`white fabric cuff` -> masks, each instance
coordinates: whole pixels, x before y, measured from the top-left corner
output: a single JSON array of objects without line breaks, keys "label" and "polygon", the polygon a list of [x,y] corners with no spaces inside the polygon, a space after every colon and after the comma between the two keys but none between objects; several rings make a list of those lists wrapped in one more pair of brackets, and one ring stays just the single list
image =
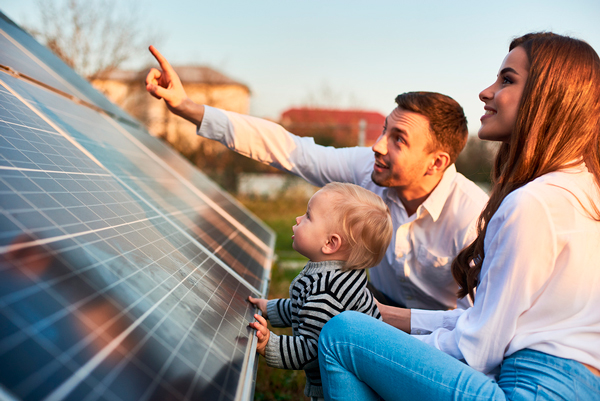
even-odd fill
[{"label": "white fabric cuff", "polygon": [[227,138],[230,131],[229,126],[230,126],[230,122],[227,116],[223,111],[213,107],[205,106],[204,116],[201,125],[197,127],[197,134],[205,138],[218,141],[224,144],[228,143]]},{"label": "white fabric cuff", "polygon": [[427,310],[411,309],[411,335],[422,335],[429,334],[439,328],[443,328],[449,330],[453,330],[459,317],[465,311],[462,309],[458,309],[447,311],[437,311]]}]

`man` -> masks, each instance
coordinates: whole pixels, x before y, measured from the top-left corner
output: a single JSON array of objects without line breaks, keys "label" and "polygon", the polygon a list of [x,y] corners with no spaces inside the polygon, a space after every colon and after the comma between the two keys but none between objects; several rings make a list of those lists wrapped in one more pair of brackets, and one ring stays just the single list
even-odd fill
[{"label": "man", "polygon": [[387,116],[382,134],[372,148],[359,147],[338,149],[316,145],[312,138],[294,136],[275,123],[260,119],[196,104],[188,98],[177,75],[164,57],[152,45],[150,49],[163,70],[151,69],[146,79],[146,90],[155,97],[164,100],[171,111],[197,125],[199,135],[218,141],[239,153],[301,177],[316,186],[323,186],[329,182],[337,181],[357,184],[381,196],[390,209],[394,228],[392,241],[382,262],[370,270],[370,278],[375,295],[381,302],[397,306],[420,309],[449,309],[469,306],[469,299],[456,300],[457,287],[450,270],[451,262],[457,254],[476,237],[476,220],[487,200],[487,195],[478,187],[455,170],[454,161],[464,146],[468,135],[466,118],[460,105],[451,98],[437,93],[425,92],[404,93],[396,98],[397,107]]}]

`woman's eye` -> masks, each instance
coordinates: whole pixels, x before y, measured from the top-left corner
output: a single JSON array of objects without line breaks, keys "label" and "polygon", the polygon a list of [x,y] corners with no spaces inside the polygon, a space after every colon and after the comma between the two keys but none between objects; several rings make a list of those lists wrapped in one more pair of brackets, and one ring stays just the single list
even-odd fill
[{"label": "woman's eye", "polygon": [[506,77],[503,77],[502,83],[505,84],[512,84],[513,82],[510,78],[505,76]]}]

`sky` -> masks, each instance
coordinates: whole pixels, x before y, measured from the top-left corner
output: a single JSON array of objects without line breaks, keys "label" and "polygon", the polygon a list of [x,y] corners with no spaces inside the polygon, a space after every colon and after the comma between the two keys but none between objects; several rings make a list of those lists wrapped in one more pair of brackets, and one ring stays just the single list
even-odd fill
[{"label": "sky", "polygon": [[[229,1],[181,0],[168,3],[163,0],[145,0],[134,2],[140,9],[140,26],[158,35],[157,47],[173,65],[204,64],[218,69],[232,78],[247,85],[251,89],[250,114],[277,120],[282,112],[291,107],[311,105],[369,110],[387,115],[395,107],[394,98],[400,93],[419,90],[440,92],[456,99],[465,109],[471,133],[476,133],[484,110],[477,94],[493,82],[512,38],[533,31],[551,31],[584,39],[600,53],[600,0],[520,0],[486,1],[476,0],[364,1],[344,0],[287,0]],[[35,23],[38,13],[36,0],[0,0],[0,10],[18,23]],[[141,67],[149,60],[140,58],[128,64],[129,69]]]}]

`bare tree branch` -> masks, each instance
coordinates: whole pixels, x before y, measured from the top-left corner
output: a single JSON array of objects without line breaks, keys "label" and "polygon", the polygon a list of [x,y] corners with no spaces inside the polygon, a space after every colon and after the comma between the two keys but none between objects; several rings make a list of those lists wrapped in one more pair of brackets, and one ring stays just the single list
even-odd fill
[{"label": "bare tree branch", "polygon": [[37,8],[40,14],[40,26],[26,26],[27,30],[51,50],[67,64],[89,80],[99,77],[121,66],[129,60],[143,59],[142,65],[150,61],[147,50],[148,45],[159,41],[160,33],[144,27],[140,12],[143,8],[137,1],[124,3],[112,0],[37,0]]}]

